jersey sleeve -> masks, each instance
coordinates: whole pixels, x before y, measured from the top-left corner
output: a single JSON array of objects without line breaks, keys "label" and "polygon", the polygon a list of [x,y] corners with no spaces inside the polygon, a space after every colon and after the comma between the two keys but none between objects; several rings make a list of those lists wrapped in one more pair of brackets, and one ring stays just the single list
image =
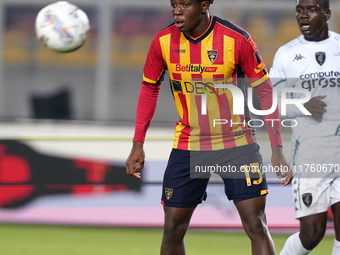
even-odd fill
[{"label": "jersey sleeve", "polygon": [[160,89],[160,84],[151,84],[144,81],[143,80],[142,84],[137,105],[136,119],[135,126],[135,131],[134,135],[133,142],[144,142],[145,140],[146,133],[149,127],[156,108],[158,98]]},{"label": "jersey sleeve", "polygon": [[161,82],[164,72],[165,68],[166,70],[166,65],[164,60],[159,38],[157,35],[153,40],[150,47],[144,67],[143,80],[144,81],[151,84],[157,84]]},{"label": "jersey sleeve", "polygon": [[251,36],[247,38],[243,38],[240,41],[240,52],[239,50],[240,58],[240,64],[242,69],[246,75],[251,86],[255,87],[263,83],[269,76],[264,63],[255,42]]},{"label": "jersey sleeve", "polygon": [[276,86],[280,87],[287,86],[286,81],[287,77],[286,73],[285,62],[284,55],[285,57],[285,52],[283,47],[282,47],[280,48],[279,48],[274,57],[273,63],[270,69],[270,76],[272,80],[273,84],[273,87],[277,87]]},{"label": "jersey sleeve", "polygon": [[[271,148],[278,146],[282,146],[281,132],[280,117],[278,108],[276,106],[276,110],[273,113],[266,115],[263,116],[264,121],[266,126],[270,141],[271,145]],[[270,79],[268,79],[258,86],[254,88],[258,97],[261,106],[261,110],[266,110],[270,109],[273,103],[273,88]],[[273,131],[274,128],[276,132]]]},{"label": "jersey sleeve", "polygon": [[147,131],[150,125],[151,120],[155,112],[160,89],[160,87],[165,69],[165,63],[163,58],[161,49],[157,35],[152,42],[148,53],[144,69],[143,79],[138,100],[136,114],[135,132],[133,140],[135,142],[144,142]]},{"label": "jersey sleeve", "polygon": [[[270,77],[274,88],[277,89],[278,101],[278,106],[281,113],[281,98],[283,97],[288,98],[292,98],[290,93],[286,93],[286,95],[282,95],[281,90],[283,88],[293,87],[294,86],[293,82],[294,78],[289,78],[289,75],[287,75],[287,53],[284,46],[279,48],[274,57],[273,63],[270,70]],[[303,116],[303,114],[295,105],[287,104],[286,107],[286,117],[294,118],[295,117]]]}]

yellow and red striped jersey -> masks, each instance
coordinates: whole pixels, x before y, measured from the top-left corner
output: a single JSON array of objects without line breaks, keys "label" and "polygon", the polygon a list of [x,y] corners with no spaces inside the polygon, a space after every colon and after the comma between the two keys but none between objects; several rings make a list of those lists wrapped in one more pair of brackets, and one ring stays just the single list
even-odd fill
[{"label": "yellow and red striped jersey", "polygon": [[[175,138],[173,148],[188,150],[217,150],[250,144],[255,142],[251,128],[244,124],[245,115],[233,115],[233,98],[231,92],[226,89],[214,89],[214,83],[227,83],[237,86],[238,73],[241,69],[246,76],[251,86],[256,87],[265,81],[268,77],[267,71],[253,38],[244,30],[229,21],[216,17],[211,17],[209,26],[204,33],[197,37],[193,37],[186,33],[180,32],[177,27],[173,24],[158,33],[152,42],[144,68],[143,80],[148,83],[159,84],[164,71],[168,69],[174,101],[181,120],[176,125]],[[227,124],[215,124],[217,119],[229,120]],[[202,102],[203,94],[207,95]],[[206,111],[203,109],[206,102]]]}]

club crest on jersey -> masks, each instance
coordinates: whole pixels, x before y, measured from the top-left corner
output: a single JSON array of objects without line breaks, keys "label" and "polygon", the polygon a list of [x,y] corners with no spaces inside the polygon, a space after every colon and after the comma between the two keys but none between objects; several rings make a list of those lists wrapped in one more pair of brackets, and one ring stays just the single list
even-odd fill
[{"label": "club crest on jersey", "polygon": [[211,50],[207,51],[207,52],[209,59],[212,64],[214,63],[217,57],[218,51],[216,50]]},{"label": "club crest on jersey", "polygon": [[310,207],[310,206],[312,203],[312,194],[310,193],[306,193],[302,195],[302,199],[304,204],[308,207]]},{"label": "club crest on jersey", "polygon": [[171,197],[173,193],[173,189],[169,188],[165,188],[165,195],[167,200],[169,200]]},{"label": "club crest on jersey", "polygon": [[315,55],[316,60],[321,67],[324,63],[326,59],[326,53],[324,52],[316,52]]}]

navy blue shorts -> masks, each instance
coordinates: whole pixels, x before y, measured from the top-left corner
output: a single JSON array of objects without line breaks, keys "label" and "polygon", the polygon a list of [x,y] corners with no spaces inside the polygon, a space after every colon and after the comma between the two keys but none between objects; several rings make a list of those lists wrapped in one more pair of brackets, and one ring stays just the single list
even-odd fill
[{"label": "navy blue shorts", "polygon": [[225,193],[227,197],[235,203],[248,199],[268,194],[268,188],[264,172],[261,174],[262,157],[259,151],[259,146],[255,143],[253,144],[227,149],[214,151],[190,151],[177,149],[173,149],[170,155],[167,167],[164,173],[162,195],[162,204],[171,207],[194,207],[201,203],[207,197],[206,188],[212,173],[220,175],[225,185]]}]

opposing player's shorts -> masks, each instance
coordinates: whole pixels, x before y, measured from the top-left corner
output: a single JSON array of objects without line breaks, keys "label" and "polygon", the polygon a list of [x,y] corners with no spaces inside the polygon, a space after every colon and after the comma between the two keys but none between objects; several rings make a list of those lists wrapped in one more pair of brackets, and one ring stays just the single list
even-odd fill
[{"label": "opposing player's shorts", "polygon": [[295,165],[293,169],[294,173],[294,178],[292,182],[295,210],[295,217],[298,218],[327,211],[331,205],[340,201],[340,136],[332,136],[327,137],[299,140],[295,141],[295,148],[294,163]]},{"label": "opposing player's shorts", "polygon": [[232,199],[235,204],[240,201],[268,194],[267,182],[264,175],[260,170],[262,163],[262,157],[259,151],[259,146],[256,144],[249,145],[216,151],[190,151],[177,149],[173,149],[170,156],[167,167],[164,174],[162,196],[162,204],[171,207],[194,207],[201,203],[207,197],[206,188],[210,177],[212,173],[220,175],[223,180],[225,187],[225,193],[230,201]]}]

